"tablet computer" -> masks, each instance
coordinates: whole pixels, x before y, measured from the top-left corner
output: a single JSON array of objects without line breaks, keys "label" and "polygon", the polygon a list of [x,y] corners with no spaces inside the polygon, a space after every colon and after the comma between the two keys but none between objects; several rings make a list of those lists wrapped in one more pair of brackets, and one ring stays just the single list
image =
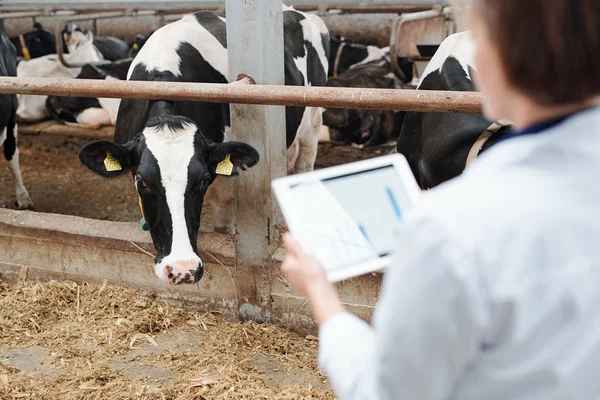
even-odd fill
[{"label": "tablet computer", "polygon": [[397,229],[405,214],[418,200],[421,192],[405,157],[399,154],[385,156],[276,179],[271,184],[290,231],[306,250],[315,256],[324,267],[329,281],[335,282],[383,269],[389,265],[397,235]]}]

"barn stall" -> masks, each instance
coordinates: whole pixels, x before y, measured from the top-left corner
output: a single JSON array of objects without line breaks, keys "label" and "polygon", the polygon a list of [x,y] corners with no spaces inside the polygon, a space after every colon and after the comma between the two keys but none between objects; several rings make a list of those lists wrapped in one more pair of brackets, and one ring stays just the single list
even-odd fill
[{"label": "barn stall", "polygon": [[[238,138],[255,144],[272,162],[262,163],[236,183],[236,190],[256,194],[236,198],[237,236],[212,233],[209,211],[203,219],[198,245],[206,265],[205,278],[196,285],[168,287],[156,279],[151,265],[154,251],[149,235],[140,229],[135,191],[128,177],[109,181],[93,176],[78,164],[77,150],[94,138],[111,138],[111,127],[93,131],[46,122],[21,128],[20,148],[23,174],[37,211],[0,210],[0,262],[3,333],[0,352],[3,356],[0,378],[6,396],[80,398],[122,398],[333,398],[332,392],[316,367],[316,329],[306,300],[294,293],[278,271],[284,252],[278,243],[283,224],[270,190],[270,181],[286,171],[279,156],[286,146],[268,132],[281,131],[281,109],[251,105],[233,105],[233,123],[254,127]],[[344,90],[277,87],[267,89],[263,86],[220,89],[194,84],[178,88],[146,88],[107,82],[23,82],[5,77],[0,83],[0,92],[142,98],[178,96],[189,100],[257,104],[335,106],[369,106],[376,109],[480,112],[480,98],[476,95],[396,93],[352,89]],[[280,85],[284,80],[277,68],[279,51],[264,47],[266,36],[276,31],[277,21],[268,29],[256,29],[265,19],[248,20],[244,15],[278,15],[279,2],[229,2],[227,11],[231,37],[245,46],[231,47],[230,68],[232,77],[243,71],[261,84]],[[380,273],[339,283],[338,288],[348,309],[369,321],[379,292]],[[324,142],[319,149],[317,168],[385,154],[391,148],[379,147],[361,151]],[[386,5],[347,4],[339,7],[354,16],[357,11],[401,12],[405,11],[426,12],[432,5]],[[112,23],[122,27],[144,18],[166,23],[192,8],[165,8],[161,13],[133,16],[131,10],[121,11],[128,22]],[[109,12],[116,13],[107,1],[101,9],[86,8],[95,15],[90,27],[111,35]],[[2,201],[12,201],[12,182],[6,169],[0,175]],[[52,11],[32,5],[36,20]],[[263,53],[249,62],[249,51]],[[211,7],[224,8],[220,2],[207,2]],[[321,12],[328,7],[321,5],[313,9]],[[254,109],[252,113],[243,112],[245,106]],[[27,12],[16,8],[5,12]],[[396,38],[402,24],[396,24]],[[255,321],[275,324],[258,325]]]}]

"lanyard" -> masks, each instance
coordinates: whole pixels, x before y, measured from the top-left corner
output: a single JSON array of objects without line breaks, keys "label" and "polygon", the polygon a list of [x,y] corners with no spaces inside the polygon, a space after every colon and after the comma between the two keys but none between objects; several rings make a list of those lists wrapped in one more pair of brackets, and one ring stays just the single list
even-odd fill
[{"label": "lanyard", "polygon": [[532,124],[521,130],[512,130],[504,135],[499,141],[504,141],[523,136],[539,134],[560,124],[570,117],[575,114],[571,114],[569,115],[563,116],[555,118]]},{"label": "lanyard", "polygon": [[499,140],[502,141],[509,140],[514,138],[542,133],[562,123],[568,119],[572,117],[581,113],[589,110],[589,108],[569,114],[568,114],[552,118],[539,122],[530,125],[521,130],[513,130],[509,132],[503,137]]}]

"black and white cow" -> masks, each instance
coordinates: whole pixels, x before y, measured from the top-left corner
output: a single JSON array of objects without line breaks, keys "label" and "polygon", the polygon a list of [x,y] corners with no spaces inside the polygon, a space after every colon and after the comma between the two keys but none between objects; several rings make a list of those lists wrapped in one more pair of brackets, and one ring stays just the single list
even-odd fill
[{"label": "black and white cow", "polygon": [[[203,275],[203,264],[197,250],[197,235],[204,201],[211,204],[216,232],[233,233],[231,180],[224,176],[216,177],[218,163],[232,164],[236,169],[255,166],[259,158],[257,151],[245,143],[231,141],[229,105],[189,102],[125,100],[121,102],[113,142],[102,141],[89,144],[80,151],[80,161],[95,173],[108,177],[118,176],[131,170],[157,254],[155,261],[155,273],[161,280],[175,284],[198,282]],[[198,12],[159,29],[151,36],[135,58],[129,71],[128,79],[149,81],[229,83],[225,18],[212,12]],[[328,66],[329,34],[322,20],[317,16],[296,11],[284,6],[284,40],[285,84],[325,86]],[[322,117],[320,108],[286,107],[286,132],[289,172],[311,171],[315,160]],[[104,162],[108,153],[120,163],[123,170],[108,172]]]},{"label": "black and white cow", "polygon": [[328,77],[337,77],[345,71],[359,65],[385,60],[389,57],[389,49],[382,49],[375,46],[351,42],[340,36],[333,36],[331,39],[331,47],[329,59]]},{"label": "black and white cow", "polygon": [[129,50],[128,54],[128,58],[134,58],[138,55],[137,54],[147,41],[148,37],[152,35],[155,32],[153,31],[147,36],[145,36],[141,34],[137,34],[133,41],[129,44],[130,49]]},{"label": "black and white cow", "polygon": [[[120,99],[112,98],[75,97],[71,96],[49,96],[46,100],[46,108],[50,116],[59,122],[66,124],[77,124],[88,128],[95,129],[101,126],[106,126],[115,125]],[[75,78],[82,79],[125,80],[132,61],[127,59],[103,65],[86,65],[82,68],[80,74]]]},{"label": "black and white cow", "polygon": [[87,29],[83,29],[74,23],[67,23],[61,31],[63,39],[63,50],[66,54],[69,50],[67,44],[71,35],[76,32],[80,32],[84,35],[92,35],[93,39],[93,44],[102,55],[105,60],[114,61],[120,60],[128,58],[130,50],[130,45],[125,40],[115,37],[94,37],[92,33]]},{"label": "black and white cow", "polygon": [[[17,146],[17,123],[16,119],[17,103],[17,96],[13,94],[0,94],[0,146],[3,146],[3,151],[10,168],[16,188],[17,207],[21,209],[29,209],[33,208],[33,203],[23,183],[19,163],[19,152]],[[17,59],[17,55],[15,47],[3,33],[0,33],[0,76],[16,76]]]},{"label": "black and white cow", "polygon": [[27,60],[44,56],[45,55],[56,53],[55,37],[53,33],[44,28],[41,24],[36,22],[33,27],[33,31],[28,32],[10,38],[10,40],[15,47],[17,52],[17,57],[23,58]]},{"label": "black and white cow", "polygon": [[[58,59],[58,55],[51,54],[26,61],[24,60],[18,63],[17,70],[17,76],[20,78],[39,77],[64,78],[74,78],[81,72],[81,68],[71,68],[65,67]],[[102,55],[92,43],[93,35],[80,32],[75,32],[67,38],[67,44],[69,48],[69,53],[64,55],[67,62],[71,64],[75,64],[96,63],[104,60]],[[28,122],[36,122],[45,119],[49,116],[45,106],[47,96],[29,95],[18,95],[19,103],[17,114],[20,120]]]},{"label": "black and white cow", "polygon": [[[400,112],[360,109],[328,108],[323,112],[323,124],[328,126],[331,140],[355,145],[360,148],[378,145],[396,140],[402,127],[405,112]],[[331,87],[344,87],[390,89],[402,89],[402,84],[391,71],[389,62],[384,61],[374,62],[360,65],[347,70],[335,78],[330,78],[326,84]]]},{"label": "black and white cow", "polygon": [[[492,122],[478,114],[432,113],[407,112],[397,145],[397,151],[405,155],[417,180],[423,189],[431,188],[461,174],[466,167],[480,152],[485,151],[499,141],[511,128],[511,121]],[[444,40],[424,71],[417,90],[472,91],[476,90],[472,78],[475,71],[472,64],[473,44],[469,31],[451,35]]]}]

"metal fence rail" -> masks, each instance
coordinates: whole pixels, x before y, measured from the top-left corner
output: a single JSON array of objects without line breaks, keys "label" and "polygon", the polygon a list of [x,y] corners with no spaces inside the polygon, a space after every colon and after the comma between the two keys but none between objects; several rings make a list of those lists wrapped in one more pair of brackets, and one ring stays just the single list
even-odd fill
[{"label": "metal fence rail", "polygon": [[330,108],[354,108],[384,110],[397,110],[423,112],[447,112],[477,114],[482,112],[482,94],[475,92],[459,92],[404,90],[290,86],[274,85],[215,84],[178,82],[113,81],[74,79],[0,77],[0,93],[38,95],[47,95],[116,98],[183,101],[195,101],[217,103],[252,104],[291,106],[306,106]]}]

